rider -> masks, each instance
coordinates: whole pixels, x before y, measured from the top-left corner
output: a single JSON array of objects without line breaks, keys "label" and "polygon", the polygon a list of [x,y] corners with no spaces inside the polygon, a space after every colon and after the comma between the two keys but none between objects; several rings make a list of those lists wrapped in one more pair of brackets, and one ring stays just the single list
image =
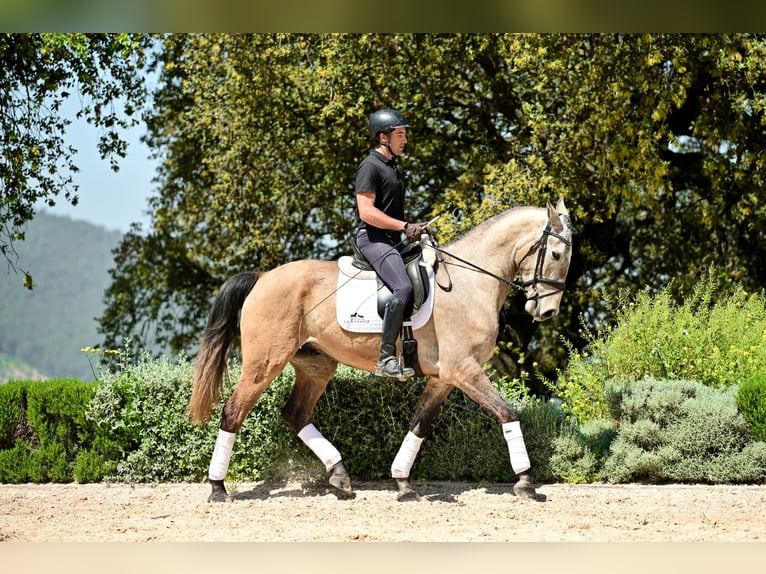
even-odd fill
[{"label": "rider", "polygon": [[419,241],[425,228],[419,223],[408,223],[404,216],[405,182],[397,167],[397,159],[402,153],[407,141],[406,131],[410,127],[402,114],[392,109],[383,109],[375,112],[369,117],[368,130],[374,142],[374,148],[358,167],[355,178],[356,200],[358,213],[361,220],[356,237],[357,247],[373,267],[383,282],[392,291],[392,297],[385,307],[379,360],[376,365],[375,375],[405,379],[414,375],[414,370],[399,364],[396,352],[396,341],[402,326],[405,309],[413,295],[413,288],[400,252],[403,247],[402,232],[411,241]]}]

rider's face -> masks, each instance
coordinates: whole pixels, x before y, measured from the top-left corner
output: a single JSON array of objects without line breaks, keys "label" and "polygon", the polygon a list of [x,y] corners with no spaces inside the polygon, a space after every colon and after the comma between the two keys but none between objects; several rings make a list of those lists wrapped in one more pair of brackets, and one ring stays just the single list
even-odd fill
[{"label": "rider's face", "polygon": [[388,142],[394,154],[398,156],[403,152],[404,148],[408,141],[406,135],[406,128],[395,128],[388,136]]}]

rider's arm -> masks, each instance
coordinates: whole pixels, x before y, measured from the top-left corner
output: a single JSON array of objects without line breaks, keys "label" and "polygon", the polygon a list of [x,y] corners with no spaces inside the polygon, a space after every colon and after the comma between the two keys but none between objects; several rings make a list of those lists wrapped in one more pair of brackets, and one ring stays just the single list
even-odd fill
[{"label": "rider's arm", "polygon": [[360,218],[369,225],[381,229],[403,232],[406,222],[390,217],[374,205],[375,195],[373,192],[356,192],[356,198],[357,206]]}]

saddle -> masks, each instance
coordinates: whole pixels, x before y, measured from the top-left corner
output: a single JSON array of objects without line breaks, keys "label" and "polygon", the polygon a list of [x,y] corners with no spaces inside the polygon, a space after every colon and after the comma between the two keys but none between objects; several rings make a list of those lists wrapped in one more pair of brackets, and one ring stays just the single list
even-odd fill
[{"label": "saddle", "polygon": [[[432,261],[427,260],[420,245],[411,243],[404,248],[401,254],[404,261],[407,273],[413,287],[413,296],[405,311],[405,318],[408,318],[417,311],[426,300],[429,294],[430,284],[427,265],[435,270],[435,256]],[[358,248],[353,238],[351,242],[353,254],[351,263],[357,270],[374,272],[377,279],[377,309],[379,317],[383,318],[386,305],[393,295]],[[430,239],[425,233],[421,241],[430,243]],[[432,249],[429,253],[435,253]]]},{"label": "saddle", "polygon": [[[342,327],[357,332],[371,332],[367,327],[370,323],[368,314],[352,310],[364,308],[368,299],[370,306],[369,312],[377,314],[379,322],[384,317],[386,304],[394,295],[383,282],[352,240],[352,256],[342,256],[338,261],[339,269],[339,289],[344,289],[343,306],[339,301],[336,306],[339,322]],[[407,366],[413,368],[419,377],[423,374],[418,361],[417,346],[413,331],[429,319],[433,306],[433,284],[437,261],[435,249],[422,250],[421,244],[433,245],[431,237],[425,234],[419,244],[410,244],[402,251],[407,273],[413,287],[413,296],[405,311],[401,334],[403,363]],[[350,283],[365,283],[376,279],[375,293],[364,290],[370,295],[359,302]],[[377,301],[372,301],[373,296]]]}]

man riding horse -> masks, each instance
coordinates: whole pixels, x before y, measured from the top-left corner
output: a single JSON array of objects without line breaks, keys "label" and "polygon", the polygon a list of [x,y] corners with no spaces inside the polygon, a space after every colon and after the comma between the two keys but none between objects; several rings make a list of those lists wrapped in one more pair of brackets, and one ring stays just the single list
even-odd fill
[{"label": "man riding horse", "polygon": [[424,231],[423,224],[406,222],[404,211],[406,183],[398,168],[397,159],[402,153],[407,142],[407,130],[410,126],[400,112],[389,109],[375,111],[369,118],[368,130],[374,141],[375,146],[357,168],[355,179],[356,201],[360,221],[356,237],[357,247],[369,262],[383,282],[391,291],[393,296],[385,306],[379,359],[376,365],[375,374],[404,380],[416,374],[413,369],[400,364],[396,352],[396,342],[401,329],[405,311],[412,298],[413,287],[407,273],[401,252],[403,246],[402,233],[411,241],[419,241]]}]

